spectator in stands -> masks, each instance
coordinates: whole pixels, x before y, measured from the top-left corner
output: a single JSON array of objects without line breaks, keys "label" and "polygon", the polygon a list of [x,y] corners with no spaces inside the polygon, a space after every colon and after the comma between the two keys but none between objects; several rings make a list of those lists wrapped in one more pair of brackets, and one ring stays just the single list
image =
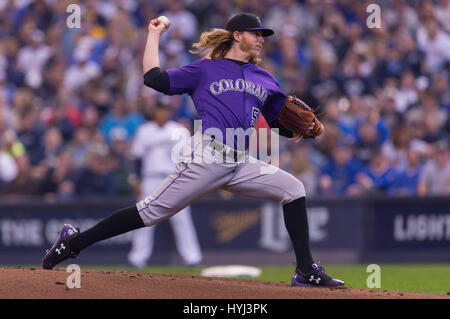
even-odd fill
[{"label": "spectator in stands", "polygon": [[447,135],[445,131],[442,129],[445,122],[440,126],[439,127],[439,122],[442,120],[438,117],[437,113],[426,113],[424,118],[423,120],[424,130],[423,141],[428,142],[426,143],[432,144],[444,139],[446,139]]},{"label": "spectator in stands", "polygon": [[389,129],[392,130],[401,123],[405,123],[404,114],[397,111],[395,99],[393,96],[387,95],[381,91],[377,91],[375,96],[376,100],[376,107],[379,111],[380,116],[381,116]]},{"label": "spectator in stands", "polygon": [[34,103],[36,101],[36,97],[31,89],[27,87],[21,87],[16,90],[11,98],[12,98],[12,109],[14,115],[20,116],[25,114],[29,112],[35,106]]},{"label": "spectator in stands", "polygon": [[448,72],[440,72],[433,75],[432,85],[432,89],[436,96],[438,103],[439,107],[447,110],[447,117],[449,117],[450,103],[450,95],[449,76]]},{"label": "spectator in stands", "polygon": [[7,129],[1,134],[0,139],[0,149],[7,153],[9,155],[14,159],[15,159],[25,154],[26,151],[24,145],[18,140],[17,135],[14,130],[10,129]]},{"label": "spectator in stands", "polygon": [[393,183],[388,190],[388,194],[392,196],[412,196],[417,194],[417,189],[420,175],[423,167],[422,162],[422,158],[423,156],[419,148],[410,147],[407,152],[407,159],[406,166],[402,169],[398,170],[396,177]]},{"label": "spectator in stands", "polygon": [[64,86],[72,92],[76,92],[83,88],[84,85],[88,83],[88,81],[100,75],[101,70],[99,66],[94,62],[90,60],[90,52],[84,48],[77,51],[74,56],[75,63],[70,66],[66,71],[64,77]]},{"label": "spectator in stands", "polygon": [[327,128],[322,135],[317,138],[317,144],[315,147],[317,150],[316,158],[316,163],[319,163],[319,166],[323,166],[331,158],[334,150],[340,142],[347,142],[343,141],[339,129],[333,123],[327,123],[325,120],[324,124]]},{"label": "spectator in stands", "polygon": [[435,2],[434,12],[436,17],[439,22],[442,26],[443,27],[443,31],[445,31],[450,34],[450,21],[448,18],[450,15],[450,1],[448,0],[439,0]]},{"label": "spectator in stands", "polygon": [[44,135],[45,129],[43,124],[40,120],[40,110],[34,108],[22,114],[18,114],[18,125],[17,134],[20,141],[25,147],[25,149],[29,157],[30,163],[32,165],[37,165],[42,158],[42,146],[41,141]]},{"label": "spectator in stands", "polygon": [[130,182],[129,178],[131,174],[134,170],[134,165],[131,156],[129,152],[130,147],[130,143],[127,139],[127,135],[120,131],[116,131],[116,133],[112,135],[111,141],[110,152],[111,164],[115,179],[114,183],[116,186],[116,193],[122,195],[131,195],[133,192],[133,188]]},{"label": "spectator in stands", "polygon": [[372,88],[372,80],[370,76],[373,68],[371,64],[368,60],[366,51],[368,50],[367,45],[361,44],[348,51],[342,62],[341,70],[342,84],[342,89],[347,96],[361,96],[370,93]]},{"label": "spectator in stands", "polygon": [[345,143],[339,143],[333,150],[332,157],[329,161],[326,166],[322,168],[321,174],[319,182],[320,193],[325,196],[341,196],[346,195],[350,186],[355,183],[356,174],[361,170],[361,164],[353,158],[352,145]]},{"label": "spectator in stands", "polygon": [[423,71],[423,62],[425,59],[425,53],[418,47],[417,43],[414,38],[415,33],[411,33],[405,32],[404,33],[402,29],[398,29],[398,32],[395,37],[398,43],[403,62],[404,70],[408,69],[412,71],[415,77],[422,75]]},{"label": "spectator in stands", "polygon": [[426,72],[439,72],[441,69],[446,67],[450,62],[450,35],[442,30],[435,18],[431,18],[423,22],[417,33],[417,40],[419,48],[423,50],[426,54],[425,61]]},{"label": "spectator in stands", "polygon": [[[65,87],[60,86],[63,82],[66,69],[66,61],[63,57],[58,55],[54,55],[48,60],[42,75],[43,79],[43,82],[37,93],[43,100],[47,102],[51,102],[60,94],[64,94],[64,97],[67,96]],[[74,99],[74,96],[70,96],[71,103]],[[65,102],[68,102],[68,99],[65,99]]]},{"label": "spectator in stands", "polygon": [[15,177],[2,187],[2,193],[11,196],[26,196],[37,195],[39,191],[40,184],[46,172],[46,168],[43,166],[38,166],[32,167],[29,158],[26,154],[16,159],[17,167],[17,173]]},{"label": "spectator in stands", "polygon": [[340,101],[336,97],[328,99],[324,109],[325,115],[325,120],[327,124],[333,123],[339,130],[342,139],[349,140],[354,138],[353,125],[349,120],[348,122],[344,113],[339,105]]},{"label": "spectator in stands", "polygon": [[[275,35],[280,35],[288,28],[297,30],[305,35],[319,26],[318,15],[311,14],[309,9],[298,2],[293,0],[282,0],[278,5],[273,7],[273,9],[268,12],[265,22],[267,26],[275,31]],[[283,24],[279,22],[283,20]]]},{"label": "spectator in stands", "polygon": [[63,139],[61,132],[58,128],[54,127],[49,127],[51,128],[47,129],[43,137],[41,151],[39,159],[39,165],[43,165],[49,168],[55,168],[57,164],[57,159],[60,155],[64,148]]},{"label": "spectator in stands", "polygon": [[358,96],[352,96],[350,99],[344,96],[339,98],[337,102],[337,106],[339,109],[339,126],[344,135],[342,136],[346,139],[351,139],[356,140],[356,136],[355,132],[356,130],[356,126],[363,116],[363,101],[362,97]]},{"label": "spectator in stands", "polygon": [[402,73],[400,82],[400,86],[399,90],[395,92],[394,100],[395,98],[396,112],[403,113],[410,108],[418,103],[418,93],[415,84],[415,79],[414,75],[411,70],[407,70]]},{"label": "spectator in stands", "polygon": [[431,90],[427,90],[422,94],[421,102],[418,106],[414,107],[407,112],[406,116],[407,120],[411,123],[421,123],[425,124],[425,119],[428,115],[433,116],[435,121],[433,125],[437,127],[437,130],[441,130],[447,119],[447,112],[442,108],[440,108],[436,94]]},{"label": "spectator in stands", "polygon": [[39,29],[33,32],[30,36],[28,45],[21,48],[18,53],[17,62],[18,70],[24,73],[25,77],[25,83],[32,88],[39,88],[42,84],[42,72],[45,65],[51,54],[50,48],[45,43],[45,34]]},{"label": "spectator in stands", "polygon": [[47,170],[47,171],[40,185],[39,193],[43,194],[47,199],[67,199],[73,197],[75,192],[74,175],[72,156],[72,153],[67,151],[60,154],[57,159],[57,165]]},{"label": "spectator in stands", "polygon": [[229,19],[237,10],[230,1],[226,0],[219,0],[211,2],[210,1],[210,5],[205,15],[204,20],[198,22],[204,24],[198,28],[201,30],[212,28],[221,28],[226,24]]},{"label": "spectator in stands", "polygon": [[356,183],[350,186],[348,193],[351,195],[370,195],[368,194],[386,195],[388,190],[392,187],[397,177],[397,172],[380,150],[374,152],[370,160],[369,166],[364,170],[356,175]]},{"label": "spectator in stands", "polygon": [[[107,101],[108,96],[108,92],[122,92],[126,74],[125,70],[120,63],[119,56],[120,51],[116,48],[109,47],[105,51],[102,62],[102,87],[101,96],[104,100],[101,102]],[[106,103],[96,103],[101,105]],[[96,98],[96,96],[93,97]]]},{"label": "spectator in stands", "polygon": [[99,129],[100,122],[101,118],[100,119],[100,114],[96,107],[92,105],[88,105],[85,109],[83,113],[81,125],[87,130],[90,137],[93,137]]},{"label": "spectator in stands", "polygon": [[387,133],[387,129],[383,121],[381,119],[375,122],[371,120],[364,120],[356,125],[356,150],[355,157],[364,164],[368,164],[371,160],[376,152],[381,146],[386,139]]},{"label": "spectator in stands", "polygon": [[173,37],[178,38],[189,43],[193,41],[197,35],[198,29],[198,23],[193,14],[185,8],[181,0],[167,0],[163,2],[167,10],[162,12],[162,15],[166,16],[171,22],[171,26],[168,31],[168,37]]},{"label": "spectator in stands", "polygon": [[384,12],[386,25],[389,27],[394,27],[400,24],[405,26],[409,32],[414,32],[417,28],[419,22],[418,17],[414,9],[410,6],[409,6],[405,0],[397,0],[399,1],[394,1],[388,6]]},{"label": "spectator in stands", "polygon": [[51,106],[45,109],[43,117],[44,117],[46,126],[57,127],[61,131],[64,143],[68,143],[72,138],[73,133],[76,127],[80,125],[81,121],[81,114],[78,108],[74,105],[72,95],[66,90],[60,88],[58,95],[51,105]]},{"label": "spectator in stands", "polygon": [[408,160],[407,159],[407,154],[410,147],[410,143],[412,139],[412,135],[408,126],[400,125],[392,130],[391,138],[381,145],[381,149],[383,153],[388,159],[391,164],[398,170],[402,170],[406,168]]},{"label": "spectator in stands", "polygon": [[[18,173],[18,168],[16,163],[14,159],[6,152],[1,149],[0,150],[0,191],[2,191],[2,185],[15,179]],[[0,147],[1,145],[1,139],[0,141]]]},{"label": "spectator in stands", "polygon": [[[3,100],[2,102],[2,95],[0,90],[0,132],[6,131],[8,126],[9,126],[12,119],[12,114],[9,108]],[[0,89],[1,91],[1,86]]]},{"label": "spectator in stands", "polygon": [[89,151],[86,157],[86,166],[80,170],[75,178],[75,191],[77,195],[85,197],[92,197],[108,195],[112,196],[115,192],[114,176],[111,170],[110,163],[108,156],[108,152],[107,148],[97,148]]},{"label": "spectator in stands", "polygon": [[[336,69],[335,62],[331,56],[327,55],[321,54],[319,58],[314,62],[313,71],[314,72],[311,79],[311,90],[314,97],[318,100],[320,104],[324,104],[327,98],[341,94],[341,82],[336,73]],[[318,47],[317,50],[321,50]]]},{"label": "spectator in stands", "polygon": [[85,164],[85,158],[91,144],[91,135],[89,131],[86,127],[82,126],[82,127],[77,128],[71,141],[66,147],[66,150],[70,152],[72,156],[73,166],[76,170],[80,168]]},{"label": "spectator in stands", "polygon": [[104,136],[105,140],[108,144],[111,142],[111,139],[114,134],[121,134],[125,136],[126,140],[130,141],[133,137],[137,129],[144,121],[144,119],[142,115],[134,111],[130,111],[124,99],[120,97],[116,97],[113,103],[112,113],[105,116],[100,124],[100,130]]},{"label": "spectator in stands", "polygon": [[420,196],[441,195],[450,195],[450,165],[448,144],[447,141],[441,141],[435,144],[435,152],[433,158],[427,161],[419,177],[418,193]]},{"label": "spectator in stands", "polygon": [[45,31],[51,25],[53,16],[53,12],[45,0],[33,0],[35,1],[30,1],[29,5],[23,10],[21,19],[33,19],[36,17],[40,17],[42,18],[36,21],[38,29]]}]

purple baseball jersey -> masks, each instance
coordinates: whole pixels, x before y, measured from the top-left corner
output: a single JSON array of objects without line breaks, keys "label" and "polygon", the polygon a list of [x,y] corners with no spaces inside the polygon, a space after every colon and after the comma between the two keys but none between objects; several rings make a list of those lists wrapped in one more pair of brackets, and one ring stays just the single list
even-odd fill
[{"label": "purple baseball jersey", "polygon": [[268,123],[278,119],[281,107],[286,97],[275,79],[268,72],[253,64],[249,63],[241,66],[234,62],[227,59],[216,60],[208,59],[201,59],[183,67],[167,70],[170,82],[169,95],[188,93],[192,98],[202,124],[202,133],[209,133],[214,128],[220,130],[225,144],[236,147],[236,143],[226,139],[227,128],[236,129],[241,127],[244,131],[255,126],[260,113],[262,113]]}]

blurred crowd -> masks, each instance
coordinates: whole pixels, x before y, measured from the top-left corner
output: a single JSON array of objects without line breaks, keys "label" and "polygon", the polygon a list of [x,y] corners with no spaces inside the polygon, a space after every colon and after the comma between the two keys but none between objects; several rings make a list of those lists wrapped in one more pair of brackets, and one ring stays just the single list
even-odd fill
[{"label": "blurred crowd", "polygon": [[[264,26],[275,29],[275,35],[265,39],[261,66],[275,76],[286,93],[294,94],[312,106],[320,106],[325,115],[321,119],[325,126],[325,133],[317,139],[296,144],[282,140],[280,165],[303,181],[309,196],[353,196],[375,194],[392,196],[411,195],[450,195],[450,163],[448,146],[450,129],[450,0],[375,1],[381,7],[381,28],[369,28],[366,23],[370,1],[332,0],[84,0],[2,0],[0,4],[0,196],[36,195],[45,198],[64,200],[79,196],[132,195],[134,191],[133,166],[129,151],[131,142],[138,127],[151,118],[151,112],[160,96],[142,84],[142,59],[149,19],[165,14],[171,21],[171,29],[162,36],[160,60],[163,69],[182,66],[198,59],[187,51],[202,32],[214,28],[222,28],[233,14],[244,11],[260,15]],[[175,110],[174,119],[191,129],[196,113],[188,95],[169,97]],[[81,6],[81,28],[69,28],[66,23],[70,13],[65,10],[72,2]]]}]

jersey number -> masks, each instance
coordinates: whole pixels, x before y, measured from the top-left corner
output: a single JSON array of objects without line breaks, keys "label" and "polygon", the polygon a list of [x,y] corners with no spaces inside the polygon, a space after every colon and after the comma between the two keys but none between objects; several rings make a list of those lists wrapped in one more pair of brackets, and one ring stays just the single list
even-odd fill
[{"label": "jersey number", "polygon": [[258,108],[254,107],[252,107],[252,114],[251,127],[254,128],[258,119],[260,112],[260,110]]}]

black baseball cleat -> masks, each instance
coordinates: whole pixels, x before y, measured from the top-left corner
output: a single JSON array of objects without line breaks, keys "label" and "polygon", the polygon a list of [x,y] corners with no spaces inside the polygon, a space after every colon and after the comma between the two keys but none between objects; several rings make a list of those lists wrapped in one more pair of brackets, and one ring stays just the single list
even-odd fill
[{"label": "black baseball cleat", "polygon": [[324,268],[318,264],[314,263],[312,266],[312,270],[304,275],[299,269],[296,269],[291,280],[291,285],[294,286],[311,287],[334,288],[345,288],[344,282],[338,279],[333,278],[327,274],[325,272]]},{"label": "black baseball cleat", "polygon": [[62,262],[67,259],[76,257],[79,254],[70,249],[70,240],[79,234],[79,230],[68,224],[65,224],[59,233],[59,237],[50,249],[46,251],[46,252],[42,260],[42,269],[52,269],[56,265]]}]

